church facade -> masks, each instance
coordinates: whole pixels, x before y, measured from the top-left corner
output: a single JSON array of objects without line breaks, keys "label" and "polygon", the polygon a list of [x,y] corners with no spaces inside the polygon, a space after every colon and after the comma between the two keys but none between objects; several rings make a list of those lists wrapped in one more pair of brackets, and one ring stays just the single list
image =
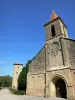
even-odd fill
[{"label": "church facade", "polygon": [[71,39],[68,38],[67,28],[62,19],[53,11],[51,17],[50,16],[50,21],[44,25],[46,32],[46,39],[45,44],[44,46],[32,61],[30,64],[29,69],[29,71],[27,75],[27,87],[26,94],[29,95],[39,96],[50,97],[58,97],[67,98],[71,100],[75,100],[75,40]]}]

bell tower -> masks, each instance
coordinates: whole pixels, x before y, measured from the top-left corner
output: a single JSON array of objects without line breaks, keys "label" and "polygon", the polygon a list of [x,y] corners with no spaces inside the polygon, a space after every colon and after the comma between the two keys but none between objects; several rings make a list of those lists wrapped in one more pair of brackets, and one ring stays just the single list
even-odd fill
[{"label": "bell tower", "polygon": [[61,37],[68,38],[67,29],[66,25],[64,23],[60,17],[56,14],[54,10],[53,9],[50,19],[50,21],[44,25],[46,32],[46,41],[50,40],[59,36]]},{"label": "bell tower", "polygon": [[67,28],[62,19],[56,14],[54,10],[53,9],[50,19],[50,21],[44,25],[46,32],[46,40],[45,44],[46,52],[46,70],[55,70],[60,68],[64,68],[64,60],[62,54],[63,56],[62,50],[62,46],[61,39],[64,38],[68,38],[67,29]]}]

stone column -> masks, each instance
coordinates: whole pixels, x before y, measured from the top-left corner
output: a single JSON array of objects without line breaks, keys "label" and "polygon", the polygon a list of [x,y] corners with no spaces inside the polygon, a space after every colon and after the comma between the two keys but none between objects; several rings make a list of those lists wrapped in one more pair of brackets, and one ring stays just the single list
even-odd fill
[{"label": "stone column", "polygon": [[74,87],[72,85],[68,85],[70,86],[67,86],[67,99],[70,100],[75,100]]},{"label": "stone column", "polygon": [[69,66],[69,62],[68,55],[65,43],[65,41],[62,37],[61,42],[62,49],[61,47],[62,51],[63,63],[63,65],[68,66]]}]

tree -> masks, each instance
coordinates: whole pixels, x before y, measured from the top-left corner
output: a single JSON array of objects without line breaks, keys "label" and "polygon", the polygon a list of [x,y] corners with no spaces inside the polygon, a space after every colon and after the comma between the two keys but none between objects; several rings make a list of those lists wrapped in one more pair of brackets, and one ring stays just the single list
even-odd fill
[{"label": "tree", "polygon": [[27,78],[28,68],[29,70],[29,65],[31,62],[31,60],[29,60],[26,65],[25,68],[24,66],[19,76],[18,81],[18,89],[21,90],[25,90],[26,91]]},{"label": "tree", "polygon": [[12,76],[11,78],[8,74],[7,76],[0,76],[0,86],[5,87],[11,87],[12,83]]},{"label": "tree", "polygon": [[2,81],[0,81],[0,88],[2,84]]}]

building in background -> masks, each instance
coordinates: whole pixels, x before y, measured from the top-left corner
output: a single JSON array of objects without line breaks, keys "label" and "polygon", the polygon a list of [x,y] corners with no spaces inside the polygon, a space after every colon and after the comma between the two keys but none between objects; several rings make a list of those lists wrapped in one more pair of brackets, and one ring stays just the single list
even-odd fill
[{"label": "building in background", "polygon": [[18,88],[18,78],[20,74],[21,70],[22,72],[23,64],[17,63],[16,64],[15,62],[14,67],[13,79],[12,84],[12,88],[17,90]]},{"label": "building in background", "polygon": [[68,98],[70,100],[75,100],[75,40],[71,39],[68,38],[67,29],[67,28],[62,19],[53,11],[51,17],[50,16],[50,21],[44,25],[46,32],[46,39],[44,47],[40,50],[40,51],[35,57],[30,64],[29,69],[29,71],[27,77],[27,87],[26,94],[29,95],[41,96],[50,97],[57,97]]}]

